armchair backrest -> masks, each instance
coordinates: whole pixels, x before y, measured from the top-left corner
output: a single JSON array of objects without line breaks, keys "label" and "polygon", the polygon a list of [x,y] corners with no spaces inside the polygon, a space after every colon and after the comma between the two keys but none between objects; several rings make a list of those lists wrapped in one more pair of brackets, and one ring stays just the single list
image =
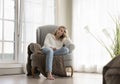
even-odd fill
[{"label": "armchair backrest", "polygon": [[44,41],[47,34],[49,33],[53,33],[54,32],[57,27],[58,29],[58,26],[56,25],[46,25],[44,26],[40,26],[36,31],[36,35],[37,39],[36,37],[37,43],[39,43],[42,47],[44,45]]}]

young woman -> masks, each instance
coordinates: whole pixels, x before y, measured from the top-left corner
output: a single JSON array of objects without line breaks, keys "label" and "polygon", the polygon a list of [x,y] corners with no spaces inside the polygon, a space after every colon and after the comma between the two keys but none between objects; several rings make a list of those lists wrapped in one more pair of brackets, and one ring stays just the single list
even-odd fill
[{"label": "young woman", "polygon": [[71,41],[68,37],[67,33],[67,29],[63,26],[59,26],[54,33],[55,34],[49,33],[47,34],[44,42],[44,46],[42,48],[43,53],[47,54],[46,55],[46,65],[47,79],[52,80],[54,80],[55,79],[52,74],[52,70],[53,56],[60,55],[64,55],[68,53],[69,53],[69,49],[66,47],[65,46],[65,42],[71,42]]}]

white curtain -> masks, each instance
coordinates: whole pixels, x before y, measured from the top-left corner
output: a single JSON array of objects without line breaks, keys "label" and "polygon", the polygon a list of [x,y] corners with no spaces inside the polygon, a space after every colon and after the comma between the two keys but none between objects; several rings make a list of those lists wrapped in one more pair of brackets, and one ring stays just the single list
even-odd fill
[{"label": "white curtain", "polygon": [[101,73],[102,71],[103,66],[111,60],[111,58],[109,54],[106,49],[102,46],[101,45],[90,33],[86,32],[86,28],[90,30],[90,32],[92,32],[97,39],[101,40],[106,44],[104,45],[110,46],[112,43],[110,39],[108,39],[104,32],[104,29],[106,29],[111,37],[112,38],[114,38],[115,23],[113,21],[111,17],[111,16],[114,17],[120,16],[120,0],[73,0],[73,39],[76,47],[74,51],[74,68],[76,71],[89,72],[97,72]]},{"label": "white curtain", "polygon": [[20,22],[20,40],[19,45],[21,46],[19,50],[20,51],[19,55],[23,57],[21,59],[21,57],[19,58],[24,67],[24,71],[26,71],[26,70],[25,66],[26,68],[27,56],[27,48],[29,44],[33,42],[34,43],[36,43],[36,30],[39,26],[46,25],[50,25],[54,24],[54,0],[21,0],[21,7]]}]

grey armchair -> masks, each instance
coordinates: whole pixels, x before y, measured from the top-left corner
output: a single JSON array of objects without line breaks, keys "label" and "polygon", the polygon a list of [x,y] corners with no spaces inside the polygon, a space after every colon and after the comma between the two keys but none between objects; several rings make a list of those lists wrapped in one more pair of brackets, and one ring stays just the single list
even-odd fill
[{"label": "grey armchair", "polygon": [[[37,34],[36,32],[37,36],[36,34],[37,38],[35,39],[37,39],[37,43],[38,43],[42,46],[43,46],[45,38],[48,33],[53,33],[54,32],[57,27],[58,29],[58,26],[54,25],[45,25],[47,26],[42,26],[37,29]],[[70,51],[69,54],[68,54],[62,57],[64,57],[64,63],[66,67],[69,66],[73,67],[72,66],[72,61],[73,63],[72,58],[73,60],[72,56],[72,52],[74,49],[74,44],[70,44],[66,43],[65,46],[68,47]]]},{"label": "grey armchair", "polygon": [[[57,28],[59,27],[55,25],[44,25],[46,26],[41,26],[37,29],[36,34],[37,39],[36,37],[37,41],[37,43],[41,45],[42,46],[43,46],[45,38],[48,33],[53,33],[51,32],[55,31],[56,27]],[[72,62],[73,57],[72,56],[72,52],[74,49],[74,44],[66,43],[65,42],[65,46],[69,48],[70,52],[69,50],[69,54],[64,55],[66,56],[61,56],[63,60],[64,63],[63,63],[65,67],[64,68],[65,70],[67,67],[70,72],[71,70],[71,78],[73,75],[73,69],[72,64],[73,60]],[[56,60],[56,57],[55,58]]]}]

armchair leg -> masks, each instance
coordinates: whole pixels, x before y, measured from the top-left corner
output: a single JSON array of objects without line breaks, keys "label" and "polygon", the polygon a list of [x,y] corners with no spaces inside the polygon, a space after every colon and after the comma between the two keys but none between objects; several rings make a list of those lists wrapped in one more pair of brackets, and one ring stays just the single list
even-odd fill
[{"label": "armchair leg", "polygon": [[71,78],[73,75],[73,68],[74,67],[70,66],[71,70]]},{"label": "armchair leg", "polygon": [[[70,77],[74,76],[73,75],[73,67],[71,66],[66,66],[66,70],[68,67],[68,72],[70,72]],[[66,72],[67,74],[67,71]]]}]

